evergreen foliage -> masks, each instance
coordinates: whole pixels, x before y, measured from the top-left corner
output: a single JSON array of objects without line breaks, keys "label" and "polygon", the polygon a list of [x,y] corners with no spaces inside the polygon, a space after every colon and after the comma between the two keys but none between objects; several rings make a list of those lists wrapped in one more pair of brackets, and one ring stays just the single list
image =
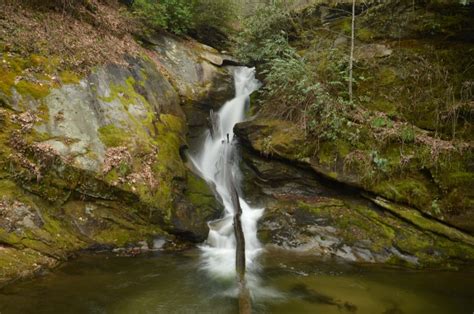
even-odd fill
[{"label": "evergreen foliage", "polygon": [[[343,125],[347,122],[346,115],[348,104],[346,100],[339,97],[332,97],[330,93],[330,85],[343,85],[344,76],[339,77],[338,80],[323,84],[309,62],[303,57],[299,55],[295,48],[290,45],[289,40],[293,31],[292,17],[287,10],[278,6],[266,6],[258,9],[256,13],[243,21],[244,30],[237,39],[238,43],[237,55],[247,63],[256,65],[263,76],[264,86],[260,91],[261,111],[274,117],[299,122],[307,133],[316,135],[320,138],[334,140],[344,131]],[[337,72],[347,73],[346,69]]]},{"label": "evergreen foliage", "polygon": [[233,16],[233,7],[227,1],[221,0],[135,0],[131,7],[133,15],[141,21],[145,32],[148,32],[163,29],[179,35],[190,33],[204,27],[212,27],[218,29],[225,29]]}]

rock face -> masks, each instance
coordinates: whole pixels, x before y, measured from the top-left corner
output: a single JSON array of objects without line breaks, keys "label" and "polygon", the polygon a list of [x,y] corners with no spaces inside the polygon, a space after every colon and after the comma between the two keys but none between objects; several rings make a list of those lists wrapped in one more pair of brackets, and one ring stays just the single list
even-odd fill
[{"label": "rock face", "polygon": [[[378,152],[371,151],[367,144],[371,141],[371,137],[351,142],[346,140],[326,141],[319,142],[307,140],[303,130],[294,123],[286,121],[262,119],[258,119],[237,125],[235,131],[246,146],[269,157],[282,158],[307,167],[327,178],[383,197],[400,204],[404,204],[417,209],[427,216],[441,220],[472,235],[474,231],[473,220],[473,181],[470,161],[473,151],[469,144],[464,143],[454,144],[443,140],[430,138],[423,131],[414,129],[411,141],[402,143],[404,152],[401,157],[395,126],[387,136],[392,136],[390,143]],[[374,132],[377,137],[377,131],[366,126],[366,133]]]},{"label": "rock face", "polygon": [[383,198],[363,194],[360,186],[355,188],[338,183],[328,174],[317,169],[303,159],[297,160],[287,158],[281,151],[287,148],[283,142],[280,146],[274,146],[269,155],[258,142],[273,134],[272,139],[279,138],[279,134],[294,135],[281,124],[278,133],[265,134],[269,131],[256,122],[248,122],[236,126],[236,131],[244,145],[244,195],[248,195],[252,201],[267,209],[259,223],[259,237],[267,246],[299,251],[308,254],[326,257],[332,256],[353,262],[394,264],[420,268],[425,267],[455,267],[460,264],[474,262],[474,237],[423,214],[419,210],[398,205]]},{"label": "rock face", "polygon": [[[390,263],[401,262],[419,266],[454,265],[458,262],[472,262],[474,226],[474,166],[472,98],[472,73],[465,72],[466,60],[472,60],[464,53],[473,50],[473,40],[465,35],[473,30],[472,7],[451,1],[428,5],[421,1],[414,1],[410,7],[394,2],[374,2],[368,7],[357,6],[357,28],[352,30],[351,6],[347,1],[321,1],[316,5],[305,10],[294,27],[274,29],[273,35],[280,30],[290,34],[289,47],[296,54],[284,64],[301,63],[299,74],[281,66],[281,59],[262,61],[248,53],[247,57],[263,70],[260,74],[265,86],[256,97],[259,101],[253,119],[237,125],[234,130],[244,147],[254,154],[265,158],[267,163],[258,162],[251,155],[251,169],[256,172],[262,192],[270,195],[262,206],[268,208],[261,222],[261,238],[267,242],[281,247],[301,250],[320,255],[334,255],[353,261]],[[301,168],[336,186],[336,190],[353,190],[360,200],[325,193],[317,184],[308,184],[308,178],[297,174],[295,168]],[[354,78],[350,98],[347,92],[348,54],[354,44]],[[276,160],[292,166],[294,170],[270,166]],[[265,40],[254,41],[249,37],[250,43],[258,45]],[[367,199],[361,204],[360,195]],[[353,34],[354,41],[347,40]],[[452,95],[446,102],[446,94]],[[288,80],[280,81],[286,75]]]},{"label": "rock face", "polygon": [[211,109],[217,110],[226,101],[233,98],[234,92],[233,77],[228,74],[232,72],[232,67],[223,67],[226,60],[233,62],[229,56],[219,54],[212,48],[199,44],[198,47],[193,46],[195,43],[176,38],[167,37],[151,38],[150,40],[158,53],[154,59],[165,72],[170,81],[179,93],[183,104],[183,109],[186,115],[188,128],[192,131],[187,135],[192,145],[197,140],[204,129],[208,127],[207,122],[208,114]]},{"label": "rock face", "polygon": [[21,76],[29,69],[15,69],[16,56],[4,57],[4,68],[8,76],[2,77],[0,120],[0,282],[22,275],[30,274],[44,266],[51,266],[68,257],[74,251],[91,247],[122,247],[160,236],[176,236],[183,240],[200,242],[207,237],[207,221],[220,216],[221,208],[204,182],[187,170],[180,156],[180,149],[186,145],[187,124],[181,103],[197,103],[213,97],[212,91],[227,92],[228,85],[215,82],[231,82],[231,76],[227,69],[219,67],[223,62],[218,53],[207,46],[162,35],[155,39],[156,44],[141,57],[124,57],[124,65],[111,64],[100,67],[84,78],[66,81],[52,76],[43,80]]}]

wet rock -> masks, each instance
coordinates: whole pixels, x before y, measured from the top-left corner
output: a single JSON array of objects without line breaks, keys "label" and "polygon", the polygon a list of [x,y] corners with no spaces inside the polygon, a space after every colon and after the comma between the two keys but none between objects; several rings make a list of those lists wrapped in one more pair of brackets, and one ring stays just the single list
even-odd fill
[{"label": "wet rock", "polygon": [[277,202],[266,210],[259,224],[259,237],[265,243],[318,256],[333,256],[352,262],[402,264],[414,267],[429,266],[454,266],[449,263],[456,263],[462,260],[468,262],[474,258],[474,247],[454,241],[425,231],[420,231],[417,227],[366,206],[345,201],[326,199],[314,200],[310,202],[300,200],[296,197],[291,203],[287,200]]},{"label": "wet rock", "polygon": [[188,171],[184,194],[185,198],[180,201],[178,200],[175,205],[176,209],[173,213],[171,219],[174,227],[169,231],[179,237],[197,242],[203,242],[207,237],[209,230],[207,222],[219,218],[223,211],[223,206],[217,202],[215,195],[204,180],[192,172]]},{"label": "wet rock", "polygon": [[0,267],[1,271],[0,282],[0,287],[1,287],[11,282],[15,279],[27,278],[39,273],[46,268],[51,268],[57,266],[58,262],[56,259],[49,257],[30,249],[18,250],[14,248],[2,246],[0,244]]},{"label": "wet rock", "polygon": [[[465,239],[460,242],[456,236],[467,236],[451,228],[452,234],[439,224],[426,218],[422,218],[416,210],[404,208],[398,211],[380,208],[374,203],[366,200],[356,191],[339,186],[308,172],[307,168],[300,168],[294,165],[262,157],[246,151],[243,155],[244,186],[248,185],[244,193],[250,200],[266,208],[263,217],[259,220],[258,235],[261,241],[267,245],[324,257],[331,256],[352,262],[400,264],[415,267],[433,266],[442,267],[451,267],[460,262],[468,262],[474,259],[474,247]],[[422,224],[430,224],[430,227]]]}]

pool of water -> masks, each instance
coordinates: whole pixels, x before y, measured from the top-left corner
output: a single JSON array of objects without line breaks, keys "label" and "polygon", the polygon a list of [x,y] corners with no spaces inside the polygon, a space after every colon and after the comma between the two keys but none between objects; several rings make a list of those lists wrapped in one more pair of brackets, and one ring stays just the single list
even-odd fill
[{"label": "pool of water", "polygon": [[[85,255],[39,278],[17,283],[0,290],[0,313],[208,313],[238,313],[233,280],[221,280],[209,278],[206,272],[200,270],[199,250],[177,253],[157,253],[136,257],[120,257],[108,254],[102,255]],[[470,269],[459,272],[415,271],[364,266],[356,266],[331,260],[322,261],[313,257],[277,252],[265,252],[260,259],[259,281],[251,283],[254,298],[253,307],[255,313],[446,313],[474,313],[474,271]]]}]

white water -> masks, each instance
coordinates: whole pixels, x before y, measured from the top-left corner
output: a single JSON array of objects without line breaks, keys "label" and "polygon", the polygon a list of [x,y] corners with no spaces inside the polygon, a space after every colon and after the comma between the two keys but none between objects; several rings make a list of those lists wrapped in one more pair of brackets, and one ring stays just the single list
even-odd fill
[{"label": "white water", "polygon": [[[213,137],[209,129],[206,133],[205,141],[200,150],[195,156],[191,156],[191,160],[203,178],[215,187],[216,192],[224,204],[225,209],[223,218],[209,223],[210,230],[206,244],[201,247],[202,251],[203,267],[211,276],[221,278],[228,278],[236,275],[235,265],[236,261],[236,244],[233,227],[233,218],[234,212],[226,176],[231,175],[238,189],[240,185],[240,171],[238,165],[238,153],[235,147],[233,129],[236,123],[244,121],[246,110],[250,101],[249,95],[259,88],[260,84],[255,78],[255,68],[237,67],[234,73],[235,97],[224,104],[217,114],[218,117]],[[256,265],[255,260],[261,250],[261,245],[257,238],[257,222],[263,213],[263,209],[253,208],[243,199],[239,192],[242,211],[241,220],[245,239],[247,275],[247,279],[255,271]]]}]

